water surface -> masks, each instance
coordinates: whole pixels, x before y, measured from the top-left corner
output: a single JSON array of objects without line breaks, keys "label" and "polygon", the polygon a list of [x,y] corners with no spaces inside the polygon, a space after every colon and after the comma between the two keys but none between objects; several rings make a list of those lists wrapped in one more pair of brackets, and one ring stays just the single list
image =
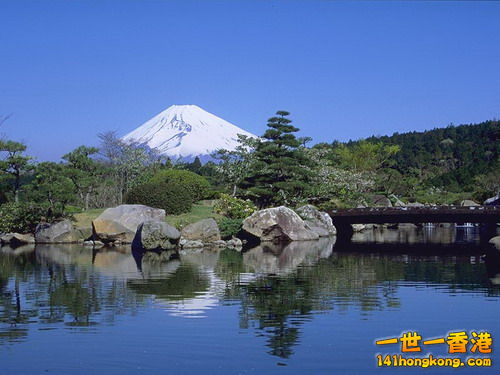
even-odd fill
[{"label": "water surface", "polygon": [[[494,337],[493,368],[427,369],[426,373],[498,373],[496,343],[500,338],[498,268],[492,257],[483,257],[485,251],[474,232],[451,229],[411,229],[397,231],[384,230],[355,235],[351,245],[334,246],[334,240],[291,244],[283,248],[275,245],[260,246],[241,253],[230,249],[182,252],[179,259],[165,260],[155,254],[132,254],[129,248],[104,249],[99,251],[77,246],[44,246],[0,249],[0,374],[188,374],[320,374],[413,373],[419,370],[409,368],[377,369],[375,357],[377,353],[400,353],[399,346],[376,347],[375,339],[399,335],[407,330],[417,331],[426,338],[444,336],[449,331],[488,330]],[[431,350],[425,349],[425,354],[446,355],[447,346],[439,345]]]}]

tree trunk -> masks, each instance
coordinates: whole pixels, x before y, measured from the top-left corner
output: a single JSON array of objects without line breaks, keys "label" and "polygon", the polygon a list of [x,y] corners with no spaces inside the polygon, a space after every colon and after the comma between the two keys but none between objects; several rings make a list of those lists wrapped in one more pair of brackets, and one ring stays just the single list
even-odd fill
[{"label": "tree trunk", "polygon": [[89,206],[91,191],[93,189],[89,188],[86,193],[85,198],[85,210],[87,211],[89,208]]}]

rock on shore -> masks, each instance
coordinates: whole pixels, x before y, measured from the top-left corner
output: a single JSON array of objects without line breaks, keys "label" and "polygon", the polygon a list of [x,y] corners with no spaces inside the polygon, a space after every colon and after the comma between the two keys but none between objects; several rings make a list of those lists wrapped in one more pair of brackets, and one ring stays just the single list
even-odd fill
[{"label": "rock on shore", "polygon": [[169,250],[177,248],[180,238],[180,232],[175,228],[164,222],[148,220],[139,225],[133,241],[133,247],[140,248],[146,250]]},{"label": "rock on shore", "polygon": [[283,206],[265,209],[256,212],[244,220],[242,228],[243,234],[252,237],[261,241],[270,241],[279,242],[296,241],[315,240],[319,238],[318,234],[307,227],[306,224],[299,215],[289,208]]},{"label": "rock on shore", "polygon": [[330,216],[326,212],[322,212],[318,210],[315,206],[311,205],[305,205],[296,209],[297,214],[303,219],[307,227],[318,234],[321,237],[327,237],[336,234],[336,229],[333,224]]},{"label": "rock on shore", "polygon": [[193,241],[200,241],[204,243],[214,242],[221,240],[221,235],[217,223],[213,218],[209,218],[188,225],[182,229],[181,234],[182,238]]},{"label": "rock on shore", "polygon": [[84,240],[81,235],[78,231],[74,229],[72,222],[69,220],[63,220],[52,224],[46,223],[41,223],[36,227],[35,234],[35,239],[36,243],[50,244],[51,243],[75,243],[80,240]]},{"label": "rock on shore", "polygon": [[163,222],[165,219],[165,210],[153,208],[142,205],[121,205],[116,207],[107,209],[97,218],[92,222],[94,237],[105,243],[120,241],[123,243],[130,243],[132,242],[138,227],[142,223],[149,220]]}]

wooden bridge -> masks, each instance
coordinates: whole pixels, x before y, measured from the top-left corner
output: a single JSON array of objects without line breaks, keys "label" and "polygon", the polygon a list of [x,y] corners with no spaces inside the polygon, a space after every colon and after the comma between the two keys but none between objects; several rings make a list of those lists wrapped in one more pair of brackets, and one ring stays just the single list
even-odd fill
[{"label": "wooden bridge", "polygon": [[353,231],[352,224],[374,224],[397,223],[476,223],[485,224],[489,228],[489,232],[496,230],[496,223],[500,223],[500,206],[474,206],[470,207],[448,206],[433,206],[429,207],[380,207],[332,210],[328,212],[332,219],[333,223],[337,229],[337,238],[343,240],[348,240],[352,237]]}]

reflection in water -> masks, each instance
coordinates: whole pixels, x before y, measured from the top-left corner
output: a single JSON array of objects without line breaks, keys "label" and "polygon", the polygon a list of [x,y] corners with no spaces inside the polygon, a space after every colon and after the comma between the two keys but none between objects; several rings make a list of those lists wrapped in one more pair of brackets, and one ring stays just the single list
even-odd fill
[{"label": "reflection in water", "polygon": [[[160,254],[132,254],[129,248],[116,248],[96,251],[78,246],[46,246],[11,248],[3,247],[0,251],[0,343],[27,341],[32,329],[57,329],[62,327],[81,330],[100,329],[99,325],[114,325],[118,315],[131,315],[141,325],[140,311],[153,307],[164,309],[170,317],[210,317],[209,311],[230,306],[238,306],[239,329],[254,332],[257,338],[263,338],[269,355],[289,359],[300,345],[302,330],[318,315],[359,313],[362,318],[372,316],[382,310],[400,310],[402,302],[398,291],[401,285],[423,285],[452,293],[479,293],[486,298],[498,298],[500,289],[492,284],[498,277],[500,260],[495,255],[487,256],[487,266],[478,252],[477,236],[463,236],[452,230],[432,229],[411,227],[406,230],[393,231],[385,229],[355,236],[353,244],[338,248],[328,239],[312,242],[296,242],[281,247],[271,244],[263,244],[243,253],[227,250],[182,251],[179,259]],[[442,255],[443,244],[457,245],[456,240],[471,246],[474,255],[463,251],[459,254]],[[427,253],[422,255],[421,240],[426,240]],[[371,245],[360,242],[361,237],[373,241]]]}]

